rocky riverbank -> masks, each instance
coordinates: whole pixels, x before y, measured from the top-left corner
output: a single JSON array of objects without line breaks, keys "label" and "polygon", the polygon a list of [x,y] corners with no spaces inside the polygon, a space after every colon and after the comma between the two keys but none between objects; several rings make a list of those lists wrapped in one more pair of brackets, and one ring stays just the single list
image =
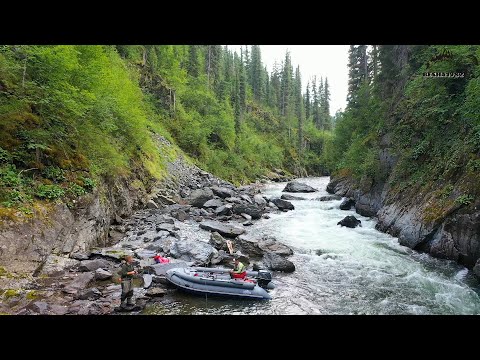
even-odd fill
[{"label": "rocky riverbank", "polygon": [[327,187],[327,192],[348,198],[341,204],[341,209],[350,209],[353,205],[359,214],[370,217],[375,216],[378,220],[376,229],[399,238],[399,243],[416,250],[427,252],[436,257],[454,260],[470,269],[480,278],[480,211],[476,211],[477,207],[472,211],[467,209],[458,202],[450,201],[445,208],[439,208],[433,201],[433,193],[425,193],[409,194],[407,190],[403,193],[394,193],[387,182],[373,184],[367,189],[359,187],[357,183],[346,177],[332,178]]},{"label": "rocky riverbank", "polygon": [[[82,241],[83,246],[74,246],[68,251],[52,250],[30,276],[5,270],[0,275],[2,294],[0,312],[10,314],[110,314],[119,305],[121,289],[117,275],[123,254],[134,254],[137,266],[144,271],[135,281],[134,294],[140,311],[147,303],[156,301],[172,290],[164,276],[167,267],[183,265],[232,267],[233,256],[238,257],[252,269],[265,268],[274,271],[294,272],[295,266],[287,258],[294,251],[271,237],[258,238],[247,230],[259,218],[269,218],[268,213],[293,210],[293,205],[285,200],[268,198],[260,193],[261,183],[237,187],[178,159],[169,165],[171,174],[175,174],[174,181],[168,180],[143,202],[142,208],[131,215],[114,215],[107,230],[105,246],[89,247],[90,242]],[[158,252],[172,260],[167,266],[153,264],[153,257]],[[233,241],[234,253],[230,254],[227,247],[226,238]],[[91,227],[104,219],[96,218],[96,214],[89,214],[92,219]],[[76,239],[76,245],[82,240]]]}]

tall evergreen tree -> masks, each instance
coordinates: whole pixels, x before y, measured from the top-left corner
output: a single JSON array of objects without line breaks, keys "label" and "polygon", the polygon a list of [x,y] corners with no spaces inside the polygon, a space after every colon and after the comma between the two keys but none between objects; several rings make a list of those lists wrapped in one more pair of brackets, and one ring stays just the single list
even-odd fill
[{"label": "tall evergreen tree", "polygon": [[295,77],[294,81],[295,85],[295,114],[298,120],[298,149],[300,153],[302,152],[303,134],[303,101],[301,81],[300,67],[298,65],[295,72]]},{"label": "tall evergreen tree", "polygon": [[307,82],[305,98],[305,115],[307,120],[309,119],[311,110],[311,103],[309,86],[310,84],[311,83]]},{"label": "tall evergreen tree", "polygon": [[323,91],[323,103],[322,107],[324,115],[323,120],[324,129],[327,130],[331,130],[332,125],[331,125],[330,104],[330,90],[327,76],[325,79]]},{"label": "tall evergreen tree", "polygon": [[189,48],[189,57],[187,70],[189,75],[190,75],[195,78],[199,76],[199,65],[197,49],[197,45],[190,45]]}]

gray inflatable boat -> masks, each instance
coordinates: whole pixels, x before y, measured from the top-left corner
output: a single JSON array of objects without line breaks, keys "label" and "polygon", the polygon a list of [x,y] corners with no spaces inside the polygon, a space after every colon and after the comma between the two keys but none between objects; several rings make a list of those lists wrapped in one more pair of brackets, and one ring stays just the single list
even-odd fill
[{"label": "gray inflatable boat", "polygon": [[247,271],[247,279],[231,279],[229,273],[230,269],[193,267],[180,267],[167,270],[166,275],[167,280],[180,289],[184,291],[201,295],[222,296],[253,299],[271,299],[270,294],[265,290],[274,288],[271,275],[268,271],[263,270],[255,271]]}]

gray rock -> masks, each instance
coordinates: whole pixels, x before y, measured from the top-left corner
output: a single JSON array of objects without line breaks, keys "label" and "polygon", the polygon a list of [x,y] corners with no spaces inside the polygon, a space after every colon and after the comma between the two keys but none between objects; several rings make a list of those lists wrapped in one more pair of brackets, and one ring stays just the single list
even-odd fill
[{"label": "gray rock", "polygon": [[270,219],[271,218],[270,215],[266,214],[264,214],[263,213],[262,218],[266,219]]},{"label": "gray rock", "polygon": [[235,246],[236,248],[240,247],[244,253],[245,253],[252,257],[260,257],[263,255],[264,251],[258,247],[258,240],[242,235],[238,236],[235,240]]},{"label": "gray rock", "polygon": [[296,181],[292,181],[292,182],[287,183],[286,187],[281,191],[286,192],[294,192],[292,193],[301,192],[307,193],[311,192],[315,192],[318,191],[318,190],[306,184],[301,183]]},{"label": "gray rock", "polygon": [[241,227],[234,225],[227,224],[221,223],[217,221],[202,221],[199,225],[202,229],[211,231],[215,231],[219,233],[220,235],[228,237],[235,237],[244,233],[245,229]]},{"label": "gray rock", "polygon": [[289,194],[282,194],[281,197],[281,199],[286,200],[306,200],[306,198],[294,196]]},{"label": "gray rock", "polygon": [[353,199],[348,199],[350,198],[346,199],[340,204],[340,209],[343,210],[350,210],[351,208],[351,207],[355,206],[355,200]]},{"label": "gray rock", "polygon": [[325,195],[327,196],[322,196],[318,198],[317,198],[314,200],[320,201],[324,201],[341,200],[342,198],[342,197],[338,195]]},{"label": "gray rock", "polygon": [[258,247],[262,250],[266,252],[274,253],[278,255],[285,256],[291,255],[293,254],[293,250],[289,247],[288,246],[278,242],[274,237],[270,236],[266,236],[264,237],[258,241]]},{"label": "gray rock", "polygon": [[85,289],[78,292],[77,299],[82,300],[95,300],[99,299],[102,295],[102,294],[98,289],[94,287],[94,288]]},{"label": "gray rock", "polygon": [[211,233],[209,242],[215,249],[220,250],[228,251],[228,247],[225,239],[217,232],[212,232],[214,233]]},{"label": "gray rock", "polygon": [[153,250],[139,249],[135,251],[134,254],[137,258],[143,260],[147,260],[153,258],[154,255],[155,257],[156,251]]},{"label": "gray rock", "polygon": [[221,200],[217,199],[213,199],[209,200],[204,204],[203,205],[204,208],[217,208],[223,205],[223,202]]},{"label": "gray rock", "polygon": [[152,200],[149,200],[147,203],[147,208],[150,209],[158,209],[158,205]]},{"label": "gray rock", "polygon": [[202,208],[201,210],[200,208],[200,215],[203,216],[208,216],[210,215],[209,212]]},{"label": "gray rock", "polygon": [[88,286],[89,283],[93,280],[94,276],[93,272],[85,272],[87,273],[78,274],[76,278],[73,281],[66,285],[62,292],[64,292],[72,294],[77,294],[78,290],[83,289]]},{"label": "gray rock", "polygon": [[193,240],[189,239],[185,239],[176,243],[176,253],[171,252],[171,255],[177,258],[185,259],[187,261],[193,261],[196,265],[201,266],[205,266],[209,264],[211,259],[217,251],[214,247],[207,243],[200,241]]},{"label": "gray rock", "polygon": [[70,258],[78,260],[88,260],[90,256],[90,253],[77,252],[69,255]]},{"label": "gray rock", "polygon": [[239,214],[247,220],[252,220],[252,216],[249,216],[251,215],[244,213]]},{"label": "gray rock", "polygon": [[56,254],[50,254],[44,264],[42,268],[41,274],[52,275],[58,274],[62,272],[67,271],[72,268],[76,267],[79,263],[79,261],[68,257],[55,255]]},{"label": "gray rock", "polygon": [[36,313],[44,315],[45,314],[46,314],[49,307],[49,305],[45,302],[40,301],[36,301],[34,302],[28,306],[28,309]]},{"label": "gray rock", "polygon": [[360,225],[361,227],[361,221],[350,215],[346,217],[337,223],[337,225],[345,226],[350,228],[354,228]]},{"label": "gray rock", "polygon": [[147,291],[145,295],[149,297],[160,297],[166,295],[167,291],[164,289],[157,287],[153,287]]},{"label": "gray rock", "polygon": [[269,207],[273,209],[274,209],[278,210],[279,208],[271,201],[269,201],[267,205]]},{"label": "gray rock", "polygon": [[232,213],[233,204],[227,204],[219,207],[215,210],[215,214],[218,216],[228,215]]},{"label": "gray rock", "polygon": [[243,226],[252,226],[253,224],[254,223],[250,220],[245,221],[247,222],[242,223]]},{"label": "gray rock", "polygon": [[174,216],[172,212],[172,214],[176,219],[183,222],[184,221],[189,219],[189,215],[184,211],[183,210],[179,210],[174,213],[175,214]]},{"label": "gray rock", "polygon": [[174,200],[168,197],[161,194],[156,197],[156,201],[165,205],[172,205],[176,203]]},{"label": "gray rock", "polygon": [[240,198],[236,197],[230,197],[225,199],[226,201],[231,203],[242,204],[242,200]]},{"label": "gray rock", "polygon": [[290,261],[286,259],[279,255],[272,253],[269,252],[265,253],[262,260],[268,269],[276,271],[291,272],[295,271],[295,265]]},{"label": "gray rock", "polygon": [[249,196],[245,194],[241,195],[240,194],[240,198],[246,201],[250,204],[254,204],[253,203],[251,199],[250,196]]},{"label": "gray rock", "polygon": [[260,219],[262,214],[262,210],[256,205],[250,204],[245,205],[241,204],[235,204],[232,209],[233,213],[238,214],[246,214],[250,215],[252,219]]},{"label": "gray rock", "polygon": [[217,265],[228,259],[232,260],[232,256],[228,254],[227,253],[227,252],[223,250],[219,250],[212,258],[211,261],[211,265]]},{"label": "gray rock", "polygon": [[211,189],[216,196],[223,198],[233,197],[235,194],[233,190],[223,187],[213,186],[212,185]]},{"label": "gray rock", "polygon": [[258,206],[262,207],[262,208],[266,206],[267,202],[262,195],[258,194],[254,195],[254,201]]},{"label": "gray rock", "polygon": [[95,259],[93,260],[85,260],[81,261],[79,267],[78,265],[78,270],[81,272],[94,271],[100,268],[104,268],[110,266],[109,262],[103,259]]},{"label": "gray rock", "polygon": [[53,314],[54,315],[64,315],[68,312],[68,308],[66,305],[62,305],[52,304],[49,308],[49,312]]},{"label": "gray rock", "polygon": [[95,279],[98,280],[105,280],[109,279],[113,276],[112,273],[101,268],[100,268],[96,270],[95,271]]},{"label": "gray rock", "polygon": [[163,224],[158,224],[156,227],[156,231],[158,232],[163,231],[167,231],[170,233],[171,233],[175,231],[180,229],[176,226],[176,225],[168,223],[161,223]]},{"label": "gray rock", "polygon": [[272,202],[281,210],[285,209],[290,210],[294,210],[294,205],[288,201],[280,199],[273,199]]},{"label": "gray rock", "polygon": [[189,204],[196,207],[200,208],[201,207],[209,200],[213,198],[213,193],[211,189],[207,188],[202,188],[204,189],[198,189],[193,191],[190,195],[189,200]]}]

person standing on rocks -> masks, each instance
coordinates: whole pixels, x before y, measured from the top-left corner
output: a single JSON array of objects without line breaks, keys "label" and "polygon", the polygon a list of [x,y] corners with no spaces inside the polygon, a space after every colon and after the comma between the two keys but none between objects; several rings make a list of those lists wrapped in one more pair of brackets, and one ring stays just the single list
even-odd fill
[{"label": "person standing on rocks", "polygon": [[133,301],[133,276],[138,273],[134,268],[132,255],[125,255],[125,263],[123,263],[119,274],[120,274],[121,278],[120,277],[122,291],[121,296],[121,303],[120,307],[123,308],[132,307],[135,305]]}]

